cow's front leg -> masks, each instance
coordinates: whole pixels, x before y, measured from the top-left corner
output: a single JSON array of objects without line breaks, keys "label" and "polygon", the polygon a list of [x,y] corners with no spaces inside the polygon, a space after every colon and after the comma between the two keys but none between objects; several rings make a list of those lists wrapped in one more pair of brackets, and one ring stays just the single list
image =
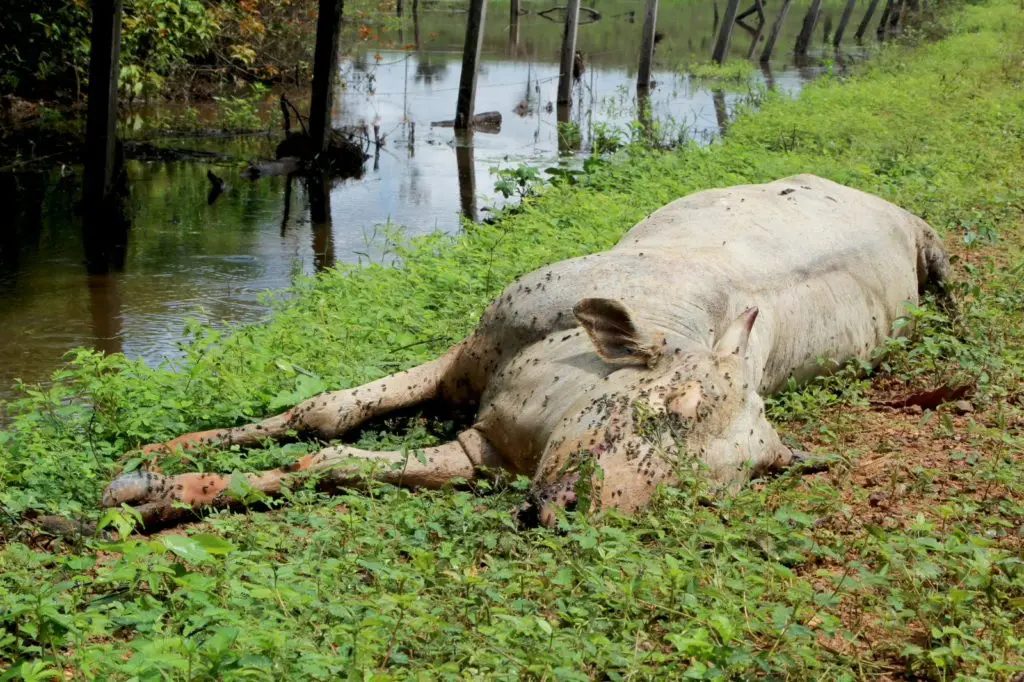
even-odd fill
[{"label": "cow's front leg", "polygon": [[[244,474],[244,486],[270,496],[278,495],[286,481],[300,471],[320,473],[319,485],[326,488],[356,486],[365,479],[367,461],[383,465],[371,473],[375,480],[406,487],[437,489],[458,479],[473,480],[482,470],[502,468],[502,460],[478,431],[469,429],[452,442],[418,451],[369,451],[347,446],[333,446],[303,457],[290,465],[258,473]],[[116,478],[103,493],[102,506],[109,507],[127,504],[134,506],[147,526],[168,524],[188,518],[203,510],[229,507],[237,502],[228,492],[233,475],[194,473],[166,476],[149,472],[133,472]]]},{"label": "cow's front leg", "polygon": [[324,393],[309,399],[283,413],[255,423],[229,428],[210,430],[186,434],[166,442],[144,446],[143,452],[156,456],[179,448],[187,450],[208,446],[254,446],[262,442],[283,440],[291,433],[320,437],[325,440],[336,438],[370,420],[396,410],[414,406],[437,398],[451,398],[459,401],[472,400],[475,396],[454,396],[442,395],[442,387],[451,387],[460,383],[453,380],[459,371],[457,366],[463,344],[459,344],[439,359],[355,388]]}]

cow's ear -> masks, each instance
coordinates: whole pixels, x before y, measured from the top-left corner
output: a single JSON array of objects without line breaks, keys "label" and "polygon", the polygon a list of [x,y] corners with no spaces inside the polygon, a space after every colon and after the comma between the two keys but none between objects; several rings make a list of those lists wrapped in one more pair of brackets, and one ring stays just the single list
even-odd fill
[{"label": "cow's ear", "polygon": [[757,307],[752,307],[747,309],[736,318],[723,333],[716,342],[714,348],[715,353],[721,356],[736,355],[745,356],[750,333],[759,311]]},{"label": "cow's ear", "polygon": [[622,303],[616,300],[600,298],[588,298],[580,301],[573,309],[573,314],[587,332],[599,356],[608,364],[653,366],[660,355],[661,345],[656,338],[646,338],[636,327],[628,311]]}]

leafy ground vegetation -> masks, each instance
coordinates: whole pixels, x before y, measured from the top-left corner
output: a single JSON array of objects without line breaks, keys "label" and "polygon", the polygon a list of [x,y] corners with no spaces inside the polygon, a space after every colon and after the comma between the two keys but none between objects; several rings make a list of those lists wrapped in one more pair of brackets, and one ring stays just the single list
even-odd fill
[{"label": "leafy ground vegetation", "polygon": [[[575,180],[546,188],[492,225],[473,225],[460,237],[435,236],[395,247],[401,265],[342,268],[301,284],[267,323],[224,334],[197,326],[180,363],[155,369],[124,358],[77,350],[48,387],[24,386],[24,397],[5,406],[10,425],[0,435],[0,665],[11,679],[279,679],[475,677],[569,679],[648,677],[811,679],[1019,679],[1024,669],[1024,407],[1022,403],[1024,270],[1024,18],[1017,0],[989,0],[945,13],[933,29],[935,42],[890,47],[850,79],[825,78],[793,101],[770,96],[758,113],[740,117],[721,144],[666,153],[632,149]],[[565,516],[558,530],[517,531],[509,512],[522,498],[522,480],[498,489],[412,493],[387,487],[327,498],[298,485],[280,510],[227,514],[149,537],[49,539],[24,520],[30,509],[94,519],[100,490],[139,445],[202,427],[250,420],[329,387],[353,385],[434,356],[469,331],[487,301],[516,276],[547,262],[609,247],[633,223],[671,198],[702,188],[770,179],[808,171],[875,192],[922,215],[940,230],[957,257],[954,314],[928,304],[908,311],[909,340],[892,343],[878,372],[867,378],[848,370],[773,400],[773,415],[788,438],[833,458],[829,472],[761,481],[731,499],[707,499],[699,478],[661,494],[653,508],[637,518]],[[246,470],[289,460],[306,446],[290,445],[249,452],[214,451],[166,463],[168,469]],[[420,446],[435,437],[436,423],[414,419],[360,435],[364,444]],[[934,407],[928,389],[969,386],[963,400]],[[129,517],[115,512],[103,520],[123,532]]]}]

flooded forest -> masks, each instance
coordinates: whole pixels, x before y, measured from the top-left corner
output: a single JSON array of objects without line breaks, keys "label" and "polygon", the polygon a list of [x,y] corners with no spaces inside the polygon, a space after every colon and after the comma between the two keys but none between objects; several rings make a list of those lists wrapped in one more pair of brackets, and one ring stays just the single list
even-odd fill
[{"label": "flooded forest", "polygon": [[[531,0],[520,3],[518,20],[512,22],[509,3],[492,2],[483,27],[475,112],[497,112],[501,122],[468,137],[436,124],[454,117],[466,27],[466,2],[378,3],[345,19],[335,91],[332,126],[350,132],[367,156],[359,171],[333,179],[310,195],[309,184],[281,173],[252,180],[250,161],[271,158],[281,137],[281,94],[298,114],[309,106],[308,74],[280,77],[268,85],[227,78],[199,94],[163,94],[122,98],[118,133],[126,140],[127,244],[104,272],[86,269],[80,210],[82,168],[76,155],[37,149],[32,136],[52,137],[47,118],[74,129],[76,113],[63,118],[44,108],[30,123],[5,121],[5,158],[0,160],[0,188],[6,209],[0,236],[0,396],[10,396],[14,381],[45,381],[69,349],[83,345],[156,363],[176,356],[190,320],[221,326],[257,321],[268,313],[268,294],[336,263],[388,262],[392,241],[435,231],[457,232],[468,221],[481,221],[521,195],[537,180],[577,170],[587,160],[639,139],[636,81],[645,10],[641,0],[594,0],[581,10],[571,107],[560,126],[556,103],[565,8]],[[660,3],[645,142],[661,146],[707,144],[725,132],[737,108],[754,107],[771,90],[793,95],[821,73],[841,74],[850,62],[865,58],[876,43],[875,25],[858,41],[854,29],[866,17],[867,3],[857,6],[844,36],[837,42],[836,28],[848,3],[839,0],[786,2],[775,50],[766,56],[763,48],[780,8],[771,6],[763,22],[754,13],[736,23],[725,67],[710,62],[728,1]],[[810,9],[820,13],[801,55],[796,46]],[[309,41],[314,41],[315,8],[310,1]]]}]

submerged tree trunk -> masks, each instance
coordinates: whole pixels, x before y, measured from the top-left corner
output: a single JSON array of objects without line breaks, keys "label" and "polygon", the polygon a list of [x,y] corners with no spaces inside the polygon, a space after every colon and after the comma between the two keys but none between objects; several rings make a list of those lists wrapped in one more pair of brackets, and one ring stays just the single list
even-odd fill
[{"label": "submerged tree trunk", "polygon": [[728,54],[733,29],[735,25],[736,19],[739,9],[740,0],[727,0],[727,4],[726,9],[715,44],[712,57],[713,61],[719,64],[723,63]]},{"label": "submerged tree trunk", "polygon": [[867,10],[856,32],[855,37],[857,41],[861,41],[877,8],[879,0],[870,0]]},{"label": "submerged tree trunk", "polygon": [[569,106],[571,101],[574,67],[576,59],[576,48],[580,6],[580,0],[568,0],[564,27],[560,61],[560,70],[557,94],[557,105],[562,106]]},{"label": "submerged tree trunk", "polygon": [[658,0],[647,0],[646,10],[643,31],[643,39],[640,55],[637,84],[638,90],[649,90],[655,48],[658,5]]},{"label": "submerged tree trunk", "polygon": [[116,128],[118,108],[118,89],[122,4],[121,0],[93,0],[90,56],[84,187],[84,208],[86,213],[101,210],[113,192],[114,180],[118,170]]},{"label": "submerged tree trunk", "polygon": [[457,130],[465,130],[471,128],[474,109],[478,71],[478,62],[482,48],[484,23],[486,15],[486,0],[471,0],[467,22],[462,65],[454,125]]},{"label": "submerged tree trunk", "polygon": [[760,58],[761,63],[767,63],[771,59],[776,43],[789,11],[792,0],[783,0],[779,13],[773,25],[765,46]]},{"label": "submerged tree trunk", "polygon": [[839,48],[847,27],[849,21],[852,16],[853,11],[856,4],[856,0],[847,0],[838,26],[834,37],[833,44],[835,48]]},{"label": "submerged tree trunk", "polygon": [[812,0],[804,19],[802,29],[797,39],[795,49],[795,54],[799,56],[806,55],[809,46],[812,39],[814,30],[817,24],[821,9],[822,0]]},{"label": "submerged tree trunk", "polygon": [[309,137],[313,154],[318,155],[326,151],[330,137],[334,79],[337,73],[339,41],[343,12],[344,0],[320,0],[317,24],[317,30],[309,124]]}]

